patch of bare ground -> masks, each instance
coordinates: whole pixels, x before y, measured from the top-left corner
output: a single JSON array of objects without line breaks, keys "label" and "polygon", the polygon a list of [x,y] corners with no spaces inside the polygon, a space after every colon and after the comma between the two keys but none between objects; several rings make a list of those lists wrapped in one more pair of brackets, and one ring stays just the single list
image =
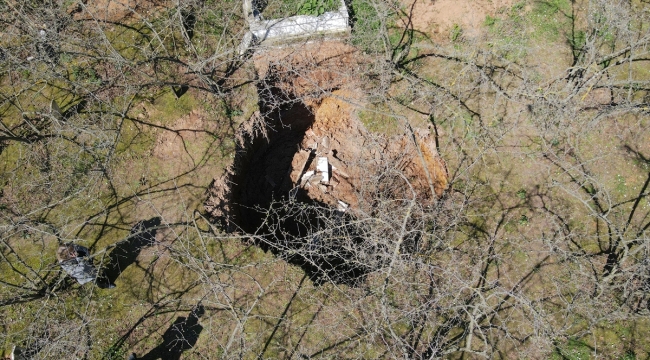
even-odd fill
[{"label": "patch of bare ground", "polygon": [[511,6],[515,2],[511,0],[402,0],[401,2],[410,15],[414,29],[429,35],[439,40],[444,40],[449,39],[450,32],[455,26],[459,26],[465,36],[475,37],[481,34],[483,23],[488,15],[492,16],[502,9]]},{"label": "patch of bare ground", "polygon": [[367,61],[359,50],[349,45],[339,41],[320,41],[316,42],[301,43],[259,52],[254,55],[253,60],[259,78],[268,79],[267,83],[272,82],[277,89],[297,99],[306,99],[310,97],[317,99],[322,97],[323,92],[343,87],[353,88],[359,86],[355,71]]},{"label": "patch of bare ground", "polygon": [[[150,132],[155,140],[153,146],[146,155],[147,161],[143,164],[145,168],[139,174],[137,167],[132,167],[128,178],[134,180],[137,186],[135,190],[139,192],[146,189],[151,190],[158,187],[172,184],[180,188],[193,184],[200,187],[202,177],[205,171],[213,171],[216,165],[211,157],[221,145],[220,136],[225,129],[220,129],[217,122],[207,120],[209,115],[199,109],[194,109],[188,114],[174,120],[169,125],[159,125],[155,123],[155,111],[150,115],[151,125],[145,131]],[[200,197],[199,193],[193,193],[192,198]]]},{"label": "patch of bare ground", "polygon": [[205,146],[205,142],[203,138],[206,132],[210,132],[216,129],[210,129],[211,125],[206,119],[206,114],[197,109],[193,109],[189,114],[178,119],[171,124],[167,130],[159,132],[155,146],[152,151],[152,155],[161,161],[166,162],[173,161],[176,165],[176,169],[180,171],[196,166],[196,161],[201,159],[197,159],[192,155],[197,155],[195,147]]},{"label": "patch of bare ground", "polygon": [[88,20],[92,19],[96,20],[113,22],[118,21],[131,17],[136,17],[140,14],[147,14],[158,9],[162,9],[168,5],[170,1],[163,0],[84,0],[73,3],[68,9],[68,13],[72,14],[75,20]]},{"label": "patch of bare ground", "polygon": [[[433,199],[432,192],[440,196],[447,186],[447,176],[444,163],[437,153],[433,136],[427,132],[419,130],[412,133],[410,137],[385,137],[369,133],[354,114],[356,104],[363,102],[359,93],[354,90],[356,82],[352,69],[362,66],[364,56],[355,48],[337,41],[328,41],[295,45],[256,54],[254,60],[260,78],[267,79],[272,88],[263,88],[261,96],[274,97],[274,90],[300,103],[290,108],[280,109],[268,109],[273,119],[264,119],[262,114],[256,114],[238,130],[239,146],[244,147],[258,147],[252,143],[263,137],[268,144],[261,148],[267,158],[267,166],[252,171],[262,171],[254,177],[263,180],[257,190],[270,193],[277,187],[286,187],[285,191],[301,185],[309,198],[333,206],[342,201],[356,208],[359,202],[355,194],[361,187],[361,179],[382,163],[399,163],[406,176],[413,180],[414,188],[421,190],[421,197]],[[223,202],[224,189],[229,187],[227,178],[243,170],[249,164],[233,164],[225,178],[217,179],[211,190],[212,195],[206,204],[214,216],[229,205],[214,205]],[[315,157],[327,158],[332,180],[313,186],[314,179],[305,182],[305,173],[317,173]],[[275,170],[282,160],[288,169],[285,174],[283,170]],[[274,146],[278,141],[274,137],[283,138],[285,145]],[[273,169],[273,174],[264,172],[264,168]],[[273,99],[268,97],[267,102],[273,107]],[[393,154],[400,159],[387,159]],[[268,156],[277,152],[277,156]],[[332,95],[323,96],[324,92]]]}]

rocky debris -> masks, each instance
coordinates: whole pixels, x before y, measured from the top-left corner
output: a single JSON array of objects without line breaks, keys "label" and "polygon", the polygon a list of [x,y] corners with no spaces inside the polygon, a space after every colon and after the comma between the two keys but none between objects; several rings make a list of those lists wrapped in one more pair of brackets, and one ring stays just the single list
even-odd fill
[{"label": "rocky debris", "polygon": [[[395,137],[388,137],[370,133],[363,126],[360,121],[352,117],[352,106],[342,99],[348,97],[340,92],[335,92],[335,96],[324,99],[315,112],[315,121],[305,133],[298,152],[294,156],[292,163],[291,182],[302,189],[310,199],[336,207],[342,202],[349,205],[352,211],[357,210],[363,202],[367,206],[371,206],[369,200],[362,197],[381,192],[388,197],[413,198],[410,190],[405,192],[406,188],[412,188],[419,202],[432,205],[447,187],[447,172],[445,164],[436,151],[434,137],[427,131],[421,130]],[[387,178],[393,178],[398,174],[403,175],[405,180],[400,184],[395,184]],[[320,181],[303,181],[304,176],[311,173]]]}]

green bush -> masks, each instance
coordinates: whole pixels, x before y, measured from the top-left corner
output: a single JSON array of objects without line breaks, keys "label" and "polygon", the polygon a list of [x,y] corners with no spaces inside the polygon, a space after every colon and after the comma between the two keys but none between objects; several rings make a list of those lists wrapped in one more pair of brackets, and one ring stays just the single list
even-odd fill
[{"label": "green bush", "polygon": [[300,15],[309,15],[318,16],[328,11],[335,11],[338,7],[338,1],[334,0],[307,0],[302,3],[298,9],[297,13]]},{"label": "green bush", "polygon": [[353,20],[352,41],[354,45],[359,47],[367,52],[371,52],[379,50],[382,48],[381,37],[376,35],[380,33],[380,29],[382,25],[381,18],[376,8],[371,0],[351,0],[351,15]]},{"label": "green bush", "polygon": [[304,15],[319,16],[326,12],[337,10],[340,4],[340,0],[274,0],[276,1],[271,1],[261,10],[265,18],[270,19],[280,18],[297,15]]}]

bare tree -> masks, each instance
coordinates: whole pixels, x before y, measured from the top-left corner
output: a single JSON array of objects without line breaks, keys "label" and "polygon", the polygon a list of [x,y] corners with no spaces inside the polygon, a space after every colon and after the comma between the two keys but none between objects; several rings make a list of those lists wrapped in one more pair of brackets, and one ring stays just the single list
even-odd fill
[{"label": "bare tree", "polygon": [[[621,357],[627,352],[647,351],[645,320],[649,309],[648,220],[649,173],[647,68],[649,35],[646,3],[621,1],[529,2],[509,8],[478,38],[460,35],[444,44],[414,29],[415,3],[370,0],[349,2],[353,20],[351,36],[335,55],[318,42],[303,42],[270,50],[255,46],[243,56],[237,51],[246,26],[239,1],[115,2],[8,1],[1,3],[0,72],[0,187],[0,302],[2,341],[18,345],[34,358],[124,358],[132,352],[145,357],[218,358],[469,358],[570,356],[573,351],[586,356]],[[237,221],[221,224],[204,212],[202,202],[182,191],[199,185],[157,179],[163,170],[140,166],[150,161],[156,131],[182,136],[184,131],[146,116],[160,98],[178,107],[194,93],[224,103],[226,116],[210,118],[228,130],[210,135],[228,146],[207,152],[193,163],[244,161],[269,171],[249,174],[211,191],[268,192],[241,202]],[[349,161],[359,173],[348,208],[286,190],[267,172],[285,176],[321,107],[331,103],[352,108],[350,117],[389,134],[353,129],[368,139]],[[97,269],[117,283],[117,291],[74,283],[57,265],[54,252],[60,241],[88,246]],[[437,151],[448,165],[449,187],[437,194],[433,175],[411,176],[422,155],[418,134],[428,127]],[[556,39],[535,40],[533,18],[541,5],[558,24]],[[240,132],[228,101],[238,96],[258,109]],[[629,329],[629,338],[601,339],[613,327]],[[268,148],[289,147],[287,159],[273,159]],[[187,153],[194,144],[185,138],[180,140]],[[408,147],[419,149],[412,158],[404,156]],[[552,61],[543,59],[544,51],[557,53]]]}]

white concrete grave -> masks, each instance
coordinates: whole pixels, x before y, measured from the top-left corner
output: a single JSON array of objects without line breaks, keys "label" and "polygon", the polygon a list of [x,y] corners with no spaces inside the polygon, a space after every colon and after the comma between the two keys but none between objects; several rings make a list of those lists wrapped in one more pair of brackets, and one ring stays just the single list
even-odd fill
[{"label": "white concrete grave", "polygon": [[252,45],[278,45],[317,36],[338,36],[348,34],[350,30],[349,21],[349,15],[344,0],[340,0],[340,5],[337,10],[326,12],[319,16],[301,15],[286,17],[287,18],[263,20],[260,15],[259,11],[253,7],[252,0],[243,0],[243,11],[249,25],[249,31],[245,34],[239,49],[240,54],[244,54]]}]

